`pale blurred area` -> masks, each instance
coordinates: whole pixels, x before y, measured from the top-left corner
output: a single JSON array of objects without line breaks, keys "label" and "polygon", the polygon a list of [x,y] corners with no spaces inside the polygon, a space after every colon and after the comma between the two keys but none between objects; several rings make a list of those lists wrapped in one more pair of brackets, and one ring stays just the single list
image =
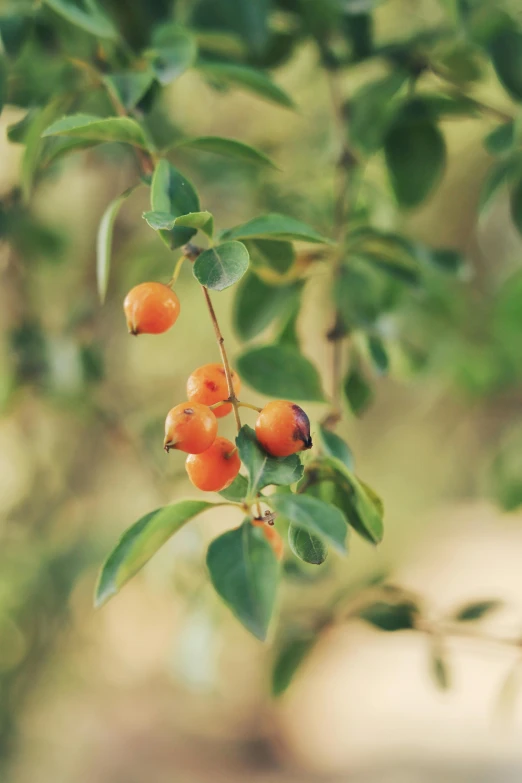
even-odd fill
[{"label": "pale blurred area", "polygon": [[[498,713],[498,692],[519,651],[484,638],[448,640],[451,689],[441,693],[430,674],[426,637],[416,632],[382,633],[356,620],[327,631],[279,702],[269,696],[270,647],[250,638],[213,595],[204,568],[205,544],[220,531],[241,521],[233,511],[218,511],[183,529],[124,590],[99,612],[91,607],[98,566],[124,529],[153,508],[193,493],[185,476],[182,456],[161,451],[164,413],[184,397],[184,381],[193,368],[218,356],[201,295],[186,268],[180,280],[181,317],[166,336],[129,338],[120,305],[128,287],[146,278],[169,279],[174,260],[140,218],[148,195],[141,188],[123,209],[115,230],[115,259],[106,306],[97,303],[94,266],[95,229],[106,204],[130,184],[135,173],[130,158],[104,160],[90,150],[72,157],[35,193],[35,213],[64,234],[65,247],[55,263],[32,252],[17,258],[1,247],[0,344],[0,749],[6,765],[1,780],[7,783],[206,783],[212,781],[360,781],[364,783],[518,783],[522,778],[522,693],[507,715]],[[474,599],[503,599],[506,606],[479,625],[485,635],[516,638],[522,631],[522,514],[503,514],[488,497],[488,465],[504,433],[520,423],[521,398],[516,389],[483,396],[455,383],[465,375],[455,354],[455,372],[447,371],[454,346],[447,331],[441,334],[434,371],[415,376],[394,356],[392,379],[378,379],[376,403],[361,421],[349,416],[340,429],[354,450],[358,473],[378,491],[386,506],[385,542],[375,551],[353,536],[351,555],[345,562],[333,555],[323,578],[311,584],[288,583],[281,594],[282,617],[304,616],[343,586],[387,569],[396,583],[420,592],[434,618]],[[186,133],[231,135],[261,146],[282,166],[282,174],[262,174],[209,156],[181,155],[174,161],[194,179],[220,227],[231,226],[268,208],[295,213],[328,232],[335,142],[330,131],[326,92],[315,70],[315,55],[306,49],[276,78],[297,97],[301,112],[293,114],[237,92],[215,93],[189,72],[171,89],[169,119]],[[385,195],[381,161],[372,162],[368,176],[382,194],[382,226],[405,225],[413,235],[435,245],[459,247],[471,260],[470,286],[486,289],[485,279],[502,281],[519,264],[522,249],[502,198],[479,226],[475,218],[478,194],[490,161],[480,141],[494,123],[473,120],[444,123],[451,156],[444,182],[427,206],[407,219],[397,218]],[[315,286],[309,285],[299,326],[306,353],[324,370],[328,360],[324,339],[330,317],[326,307],[327,276],[319,273]],[[0,192],[7,193],[18,181],[20,148],[1,142]],[[232,357],[240,351],[231,329],[231,293],[214,296]],[[502,93],[486,87],[486,95],[500,107],[510,104]],[[2,116],[2,131],[20,116],[7,109]],[[87,375],[83,348],[93,348]],[[316,405],[309,408],[316,422],[324,410]],[[34,365],[44,350],[46,372]],[[233,433],[233,422],[225,422],[222,434]],[[12,338],[24,326],[25,340]]]}]

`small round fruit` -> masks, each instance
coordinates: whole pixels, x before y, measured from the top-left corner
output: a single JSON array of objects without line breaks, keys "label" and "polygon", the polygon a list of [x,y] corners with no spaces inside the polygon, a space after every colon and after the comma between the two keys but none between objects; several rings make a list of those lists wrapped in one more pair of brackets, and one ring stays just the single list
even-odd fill
[{"label": "small round fruit", "polygon": [[284,544],[283,540],[281,536],[275,528],[275,527],[265,524],[263,527],[263,532],[266,538],[270,544],[272,548],[277,559],[280,560],[282,559],[284,552]]},{"label": "small round fruit", "polygon": [[145,334],[158,334],[167,331],[176,321],[180,312],[180,303],[176,293],[166,285],[156,282],[147,282],[138,285],[131,289],[124,300],[124,310],[129,332],[134,335]]},{"label": "small round fruit", "polygon": [[206,406],[189,402],[184,402],[171,409],[166,417],[164,447],[167,452],[172,448],[192,454],[199,454],[210,448],[215,441],[218,429],[218,422],[212,411]]},{"label": "small round fruit", "polygon": [[218,492],[229,486],[238,475],[241,463],[237,450],[233,443],[222,437],[217,437],[211,447],[202,453],[196,455],[190,454],[186,460],[186,469],[192,484],[201,490]]},{"label": "small round fruit", "polygon": [[[189,377],[187,383],[187,395],[189,399],[209,406],[221,401],[228,399],[229,395],[225,371],[223,365],[219,363],[210,363],[197,368]],[[214,409],[215,416],[219,418],[226,416],[232,411],[232,403],[227,403]],[[232,372],[232,381],[235,394],[238,395],[241,387],[241,383],[237,373]]]},{"label": "small round fruit", "polygon": [[262,410],[257,418],[255,430],[258,441],[271,456],[278,457],[285,457],[295,453],[312,447],[312,440],[310,436],[310,424],[307,414],[297,405],[288,401],[279,400],[268,403]]}]

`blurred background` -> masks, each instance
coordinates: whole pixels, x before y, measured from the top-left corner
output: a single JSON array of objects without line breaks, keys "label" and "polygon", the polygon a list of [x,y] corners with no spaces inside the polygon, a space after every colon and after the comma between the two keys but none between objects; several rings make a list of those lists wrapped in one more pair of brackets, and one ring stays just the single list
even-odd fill
[{"label": "blurred background", "polygon": [[[98,222],[108,202],[136,180],[135,162],[113,144],[64,159],[34,190],[30,214],[16,208],[16,192],[23,178],[22,146],[9,142],[5,131],[25,113],[8,105],[1,116],[0,195],[17,239],[0,245],[0,733],[1,779],[13,783],[137,783],[142,781],[351,780],[385,783],[417,781],[516,781],[522,775],[522,697],[516,702],[516,675],[504,686],[520,651],[501,640],[522,634],[522,516],[515,511],[522,499],[522,304],[521,239],[510,222],[507,198],[500,197],[482,221],[476,220],[479,194],[491,160],[481,141],[496,124],[489,119],[449,120],[442,125],[450,153],[443,182],[424,207],[405,217],[392,202],[380,154],[369,161],[366,187],[382,228],[398,228],[433,246],[458,248],[468,259],[463,279],[434,274],[423,297],[412,293],[390,333],[392,373],[375,381],[375,403],[360,420],[347,413],[338,430],[354,450],[358,474],[378,491],[385,503],[386,539],[376,551],[353,536],[350,558],[341,562],[334,554],[321,575],[284,582],[280,622],[308,616],[338,591],[385,573],[402,586],[420,592],[434,618],[474,599],[501,599],[505,605],[482,625],[483,637],[448,640],[449,690],[438,689],[430,670],[427,640],[414,630],[387,635],[355,619],[326,631],[283,698],[274,701],[268,688],[272,649],[248,636],[216,598],[205,575],[204,554],[209,539],[241,520],[232,509],[216,511],[182,530],[122,592],[100,611],[93,610],[92,597],[99,566],[121,533],[141,515],[161,505],[194,494],[185,474],[182,454],[162,452],[164,414],[185,397],[185,379],[196,366],[219,358],[200,290],[186,267],[177,286],[183,310],[174,330],[158,337],[129,338],[122,310],[124,293],[141,280],[171,278],[174,258],[141,218],[149,196],[142,187],[126,202],[115,225],[113,266],[107,301],[102,308],[96,294],[95,241]],[[270,172],[202,153],[178,152],[172,159],[198,185],[203,207],[213,212],[220,227],[235,225],[269,209],[293,215],[330,234],[337,143],[326,85],[313,44],[305,42],[273,74],[300,107],[295,113],[235,90],[216,91],[191,70],[166,90],[159,111],[165,126],[184,134],[232,136],[255,145],[272,156],[282,171]],[[307,283],[298,326],[306,355],[326,373],[325,334],[330,325],[326,276],[319,267]],[[385,41],[404,37],[442,19],[443,3],[415,0],[390,0],[375,9],[375,35]],[[232,292],[213,297],[232,359],[241,349],[232,329]],[[482,97],[509,113],[513,104],[488,71],[480,87]],[[372,62],[342,77],[345,98],[380,71]],[[417,346],[416,362],[406,361],[400,340]],[[513,699],[508,717],[499,707],[499,693]],[[325,413],[323,405],[308,406],[314,423]],[[222,434],[233,435],[233,422],[224,422]]]}]

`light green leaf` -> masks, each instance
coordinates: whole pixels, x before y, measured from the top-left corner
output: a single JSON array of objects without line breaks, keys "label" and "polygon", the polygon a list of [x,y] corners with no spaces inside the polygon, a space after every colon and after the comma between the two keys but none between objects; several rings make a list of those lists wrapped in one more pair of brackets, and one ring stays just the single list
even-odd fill
[{"label": "light green leaf", "polygon": [[296,525],[317,536],[329,543],[342,554],[346,554],[346,539],[348,531],[345,518],[338,508],[309,495],[299,495],[292,493],[288,494],[277,494],[271,495],[267,502],[280,514]]},{"label": "light green leaf", "polygon": [[326,455],[340,460],[348,469],[352,470],[354,465],[353,454],[347,443],[340,437],[321,425],[319,427],[319,434],[321,445]]},{"label": "light green leaf", "polygon": [[234,329],[242,341],[249,341],[267,328],[277,317],[284,315],[293,304],[301,289],[301,284],[296,284],[281,286],[270,286],[262,280],[252,271],[245,275],[238,288],[234,302],[233,319]]},{"label": "light green leaf", "polygon": [[243,381],[257,391],[268,396],[291,400],[324,401],[324,396],[319,375],[314,365],[294,348],[286,345],[273,345],[253,348],[241,355],[237,361],[238,372]]},{"label": "light green leaf", "polygon": [[214,505],[208,502],[187,500],[155,510],[141,518],[125,532],[116,546],[103,565],[96,589],[95,600],[96,606],[100,606],[119,591],[123,585],[141,569],[168,539],[187,522]]},{"label": "light green leaf", "polygon": [[175,25],[167,24],[159,27],[153,37],[153,48],[147,51],[145,55],[149,61],[158,81],[163,85],[170,84],[194,64],[197,53],[197,47],[195,37],[187,31]]},{"label": "light green leaf", "polygon": [[120,142],[147,149],[147,143],[142,127],[134,120],[127,117],[101,117],[84,114],[76,114],[65,117],[49,126],[42,134],[43,137],[56,136],[72,136],[99,142]]},{"label": "light green leaf", "polygon": [[248,481],[246,477],[240,474],[239,473],[230,486],[219,492],[222,497],[231,502],[242,502],[247,497],[248,491]]},{"label": "light green leaf", "polygon": [[[157,165],[151,182],[151,207],[154,212],[166,213],[175,218],[200,211],[199,197],[192,183],[167,161],[163,159]],[[169,248],[174,249],[188,242],[196,232],[196,228],[190,227],[175,226],[172,230],[160,230],[160,236]]]},{"label": "light green leaf", "polygon": [[74,25],[97,37],[115,40],[118,38],[118,31],[112,22],[95,0],[86,0],[82,4],[76,0],[42,0],[48,7]]},{"label": "light green leaf", "polygon": [[292,637],[279,649],[274,662],[272,672],[272,695],[279,698],[287,689],[293,680],[299,668],[311,651],[317,638],[308,634],[297,637]]},{"label": "light green leaf", "polygon": [[514,29],[502,29],[489,44],[489,48],[493,64],[499,79],[507,91],[515,101],[522,101],[522,32]]},{"label": "light green leaf", "polygon": [[168,213],[151,211],[143,213],[143,217],[151,228],[158,230],[171,230],[176,226],[180,226],[197,229],[203,231],[207,236],[212,237],[213,231],[213,217],[211,213],[207,211],[195,212],[189,213],[178,217],[174,217]]},{"label": "light green leaf", "polygon": [[261,151],[254,147],[238,140],[216,136],[202,136],[200,137],[190,138],[177,143],[174,148],[186,147],[237,159],[249,163],[267,166],[277,169],[278,167],[272,162],[270,158]]},{"label": "light green leaf", "polygon": [[105,75],[103,80],[108,89],[127,110],[131,110],[138,104],[150,87],[154,79],[154,73],[150,70],[143,71],[132,71],[118,72]]},{"label": "light green leaf", "polygon": [[328,553],[328,548],[322,539],[303,528],[290,523],[288,531],[288,538],[291,551],[301,560],[307,563],[315,565],[320,565],[326,560]]},{"label": "light green leaf", "polygon": [[271,547],[260,528],[254,526],[247,520],[238,528],[227,532],[217,538],[210,544],[207,555],[207,565],[214,588],[240,622],[260,640],[265,640],[274,606],[279,576],[278,563]]},{"label": "light green leaf", "polygon": [[257,217],[243,224],[224,231],[220,234],[222,239],[266,239],[286,241],[298,240],[315,243],[335,244],[301,221],[275,213]]},{"label": "light green leaf", "polygon": [[193,274],[200,284],[211,290],[221,291],[235,284],[247,271],[249,263],[249,257],[247,249],[241,242],[229,241],[203,251],[196,259],[193,266]]},{"label": "light green leaf", "polygon": [[129,195],[135,190],[135,186],[127,190],[120,196],[112,201],[106,209],[102,217],[98,228],[97,241],[97,259],[96,263],[97,283],[98,292],[101,303],[103,304],[105,300],[107,291],[110,272],[112,242],[114,223],[120,208]]},{"label": "light green leaf", "polygon": [[209,78],[228,83],[241,87],[263,98],[288,108],[294,108],[294,104],[289,95],[276,84],[262,71],[247,66],[221,62],[207,62],[199,61],[198,68]]},{"label": "light green leaf", "polygon": [[253,500],[260,490],[269,485],[276,485],[283,486],[292,484],[298,481],[303,475],[303,469],[298,455],[294,454],[284,458],[274,458],[267,454],[257,440],[254,430],[247,425],[244,425],[236,438],[236,442],[241,460],[245,466],[249,475],[248,490],[248,497]]}]

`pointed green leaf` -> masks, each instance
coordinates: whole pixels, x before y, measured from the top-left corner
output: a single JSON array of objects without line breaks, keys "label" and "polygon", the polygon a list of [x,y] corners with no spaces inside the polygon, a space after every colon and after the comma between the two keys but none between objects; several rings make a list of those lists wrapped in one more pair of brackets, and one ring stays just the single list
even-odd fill
[{"label": "pointed green leaf", "polygon": [[383,601],[378,601],[371,605],[366,607],[359,613],[359,617],[380,630],[388,632],[394,632],[404,630],[409,630],[415,628],[415,621],[418,611],[418,607],[411,601],[405,600],[398,603],[390,603]]},{"label": "pointed green leaf", "polygon": [[346,539],[348,531],[345,518],[338,508],[309,495],[299,495],[291,493],[289,494],[277,494],[271,495],[269,501],[271,506],[280,514],[296,525],[317,536],[329,543],[342,554],[346,554]]},{"label": "pointed green leaf", "polygon": [[273,665],[272,674],[272,694],[276,697],[281,696],[287,689],[293,680],[299,668],[313,648],[317,637],[309,635],[298,636],[288,639],[278,652]]},{"label": "pointed green leaf", "polygon": [[248,496],[248,481],[246,477],[240,474],[239,473],[230,486],[219,492],[222,497],[231,502],[242,502]]},{"label": "pointed green leaf", "polygon": [[312,401],[324,401],[324,395],[322,390],[320,377],[317,370],[311,362],[299,353],[296,349],[286,345],[271,345],[254,348],[242,354],[237,360],[238,371],[243,381],[257,391],[267,396],[277,397],[282,399]]},{"label": "pointed green leaf", "polygon": [[298,240],[315,243],[335,244],[301,221],[275,213],[271,213],[253,219],[244,224],[222,231],[221,239],[266,239],[288,241]]},{"label": "pointed green leaf", "polygon": [[389,357],[384,344],[381,338],[375,335],[370,335],[368,338],[368,348],[373,366],[379,374],[384,375],[389,371]]},{"label": "pointed green leaf", "polygon": [[11,13],[0,16],[0,36],[5,54],[10,58],[16,59],[20,53],[32,30],[32,20],[29,14],[25,14],[23,13]]},{"label": "pointed green leaf", "polygon": [[322,564],[326,559],[328,554],[328,550],[327,546],[323,540],[302,527],[290,524],[288,531],[288,538],[291,551],[301,560],[309,564],[318,565]]},{"label": "pointed green leaf", "polygon": [[303,468],[297,454],[282,458],[274,458],[267,454],[257,440],[254,430],[247,425],[244,425],[236,438],[236,442],[241,459],[249,474],[248,491],[249,498],[254,498],[260,490],[269,485],[289,485],[298,481],[303,476]]},{"label": "pointed green leaf", "polygon": [[228,241],[204,251],[196,258],[193,267],[193,274],[200,284],[209,289],[219,291],[226,289],[238,282],[248,269],[249,257],[247,249],[240,241]]},{"label": "pointed green leaf", "polygon": [[97,283],[98,292],[101,303],[103,304],[105,300],[107,291],[110,272],[112,242],[114,223],[120,208],[124,202],[136,187],[132,187],[110,203],[106,209],[101,219],[98,230],[97,239],[97,259],[96,263]]},{"label": "pointed green leaf", "polygon": [[453,619],[458,622],[471,622],[480,620],[488,614],[499,609],[503,606],[503,601],[496,599],[488,599],[484,600],[471,602],[459,608],[453,615]]},{"label": "pointed green leaf", "polygon": [[352,470],[354,465],[353,454],[347,443],[340,437],[324,427],[320,424],[319,433],[321,445],[325,453],[329,456],[334,457],[341,461],[348,469]]},{"label": "pointed green leaf", "polygon": [[[200,211],[199,197],[192,183],[187,179],[167,161],[163,159],[157,165],[151,182],[151,207],[154,212],[167,213],[174,218]],[[188,242],[196,232],[196,228],[175,226],[172,230],[160,230],[160,236],[169,248],[174,249]]]},{"label": "pointed green leaf", "polygon": [[97,585],[95,598],[96,606],[100,606],[119,591],[123,585],[143,567],[165,542],[187,522],[214,505],[208,502],[187,500],[155,510],[141,518],[125,532],[116,546],[103,565]]},{"label": "pointed green leaf", "polygon": [[74,25],[95,36],[114,40],[118,38],[118,31],[110,19],[105,13],[96,0],[85,0],[85,2],[80,2],[77,0],[42,0],[45,4],[55,12]]},{"label": "pointed green leaf", "polygon": [[226,532],[211,542],[207,555],[207,565],[214,588],[240,622],[260,640],[265,640],[274,606],[279,576],[278,564],[272,548],[259,527],[255,527],[247,520],[239,528]]},{"label": "pointed green leaf", "polygon": [[175,148],[185,147],[212,153],[240,160],[244,162],[271,167],[277,169],[277,166],[272,162],[270,158],[261,151],[254,147],[238,140],[216,136],[202,136],[200,137],[190,138],[177,143]]},{"label": "pointed green leaf", "polygon": [[99,142],[120,142],[147,149],[147,143],[142,127],[134,120],[127,117],[100,117],[84,114],[76,114],[65,117],[49,126],[42,134],[43,137],[54,136],[72,136]]},{"label": "pointed green leaf", "polygon": [[109,90],[127,110],[132,110],[140,101],[150,87],[154,79],[154,73],[150,70],[143,71],[129,71],[112,73],[104,76],[103,80]]},{"label": "pointed green leaf", "polygon": [[180,226],[197,229],[203,231],[207,236],[211,237],[213,233],[213,217],[211,213],[207,211],[195,212],[190,213],[178,217],[174,217],[168,213],[151,211],[143,213],[143,217],[151,228],[158,230],[171,230],[176,226]]},{"label": "pointed green leaf", "polygon": [[343,389],[346,399],[353,414],[358,417],[362,416],[372,402],[373,398],[373,392],[371,387],[366,380],[360,369],[356,365],[349,370],[344,382]]},{"label": "pointed green leaf", "polygon": [[253,271],[245,275],[238,288],[234,302],[233,322],[236,333],[242,341],[249,341],[263,331],[279,316],[283,316],[293,304],[301,289],[301,284],[296,284],[281,286],[270,286],[262,280]]},{"label": "pointed green leaf", "polygon": [[514,29],[502,29],[489,44],[489,48],[493,64],[499,79],[507,91],[515,101],[522,101],[522,32]]},{"label": "pointed green leaf", "polygon": [[289,95],[276,84],[262,71],[245,66],[222,62],[201,62],[197,64],[199,69],[208,77],[246,89],[267,100],[271,101],[288,108],[294,108],[294,104]]}]

